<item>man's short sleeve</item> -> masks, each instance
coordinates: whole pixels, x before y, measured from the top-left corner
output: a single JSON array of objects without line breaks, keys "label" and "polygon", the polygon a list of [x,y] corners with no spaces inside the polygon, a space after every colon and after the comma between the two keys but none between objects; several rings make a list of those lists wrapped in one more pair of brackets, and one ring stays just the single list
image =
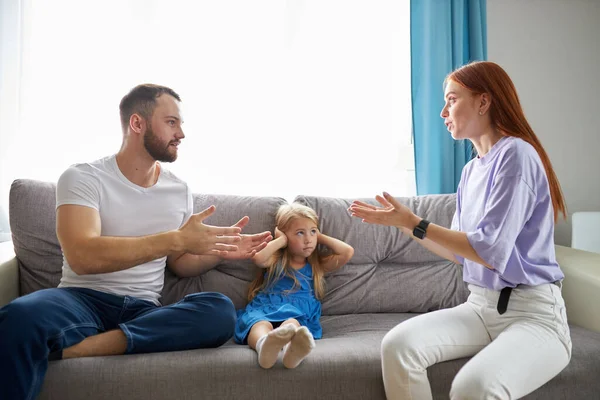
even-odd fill
[{"label": "man's short sleeve", "polygon": [[90,172],[79,166],[70,166],[61,176],[58,181],[56,191],[56,209],[60,206],[69,204],[74,205],[78,205],[90,207],[99,210],[100,206],[100,185],[97,177]]},{"label": "man's short sleeve", "polygon": [[189,185],[186,184],[187,194],[187,208],[183,221],[181,225],[182,226],[190,219],[192,215],[194,210],[193,211],[194,204],[193,195]]},{"label": "man's short sleeve", "polygon": [[499,177],[495,183],[488,198],[484,212],[477,226],[475,231],[467,232],[467,238],[477,254],[500,274],[504,272],[508,260],[515,246],[516,240],[533,212],[536,200],[536,195],[530,186],[519,176],[512,176],[508,177]]}]

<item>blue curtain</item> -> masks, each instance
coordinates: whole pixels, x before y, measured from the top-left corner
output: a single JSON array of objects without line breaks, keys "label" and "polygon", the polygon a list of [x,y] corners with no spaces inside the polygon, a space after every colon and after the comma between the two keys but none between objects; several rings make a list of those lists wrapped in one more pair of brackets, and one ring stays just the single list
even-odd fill
[{"label": "blue curtain", "polygon": [[446,129],[440,114],[444,105],[442,84],[445,77],[453,70],[471,61],[487,59],[486,10],[486,0],[411,0],[411,66],[412,120],[415,156],[416,187],[418,195],[449,193],[455,192],[464,166],[472,157],[472,146],[468,140],[455,141]]}]

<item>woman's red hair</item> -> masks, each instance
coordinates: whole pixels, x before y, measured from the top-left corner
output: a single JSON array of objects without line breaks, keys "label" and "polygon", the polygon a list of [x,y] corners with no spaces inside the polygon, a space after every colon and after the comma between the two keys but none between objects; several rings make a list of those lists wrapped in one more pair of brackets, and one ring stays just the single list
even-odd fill
[{"label": "woman's red hair", "polygon": [[525,116],[513,82],[505,71],[495,63],[487,61],[476,61],[460,67],[448,75],[445,82],[453,81],[476,94],[488,93],[491,97],[490,114],[492,124],[500,132],[505,135],[519,138],[531,144],[537,152],[544,166],[549,184],[554,212],[554,221],[558,219],[559,211],[566,219],[566,207],[562,190],[549,158],[541,143],[529,124]]}]

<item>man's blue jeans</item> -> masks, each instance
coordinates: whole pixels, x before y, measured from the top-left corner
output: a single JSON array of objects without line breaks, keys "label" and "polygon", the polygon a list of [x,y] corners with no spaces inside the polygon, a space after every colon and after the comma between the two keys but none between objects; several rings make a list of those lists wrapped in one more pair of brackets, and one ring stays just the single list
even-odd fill
[{"label": "man's blue jeans", "polygon": [[33,400],[40,392],[48,364],[48,355],[79,343],[87,337],[120,328],[127,337],[127,353],[142,353],[172,351],[216,347],[222,345],[232,337],[236,318],[233,303],[225,295],[210,292],[191,294],[179,302],[168,306],[160,307],[150,302],[127,296],[123,297],[83,288],[60,288],[41,290],[17,299],[0,309],[0,400]]}]

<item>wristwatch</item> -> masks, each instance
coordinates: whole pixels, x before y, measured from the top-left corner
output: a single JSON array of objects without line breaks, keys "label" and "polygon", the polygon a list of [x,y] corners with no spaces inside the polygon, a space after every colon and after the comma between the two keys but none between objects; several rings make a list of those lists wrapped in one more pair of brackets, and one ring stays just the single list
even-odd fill
[{"label": "wristwatch", "polygon": [[426,232],[427,228],[430,223],[430,222],[424,219],[422,219],[419,223],[413,230],[413,235],[418,238],[423,240],[426,236]]}]

